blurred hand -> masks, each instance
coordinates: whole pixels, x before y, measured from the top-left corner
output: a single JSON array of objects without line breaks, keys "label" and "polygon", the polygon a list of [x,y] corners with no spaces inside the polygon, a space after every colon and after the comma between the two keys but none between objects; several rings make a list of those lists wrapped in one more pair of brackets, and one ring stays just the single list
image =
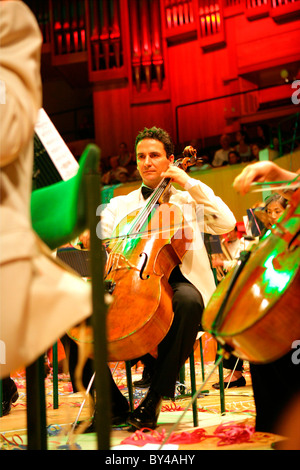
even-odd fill
[{"label": "blurred hand", "polygon": [[269,161],[262,161],[246,166],[243,170],[235,179],[233,183],[233,187],[237,190],[236,191],[244,195],[250,190],[250,185],[254,182],[275,181],[286,180],[290,181],[299,175],[296,173],[285,170],[281,168],[273,162]]}]

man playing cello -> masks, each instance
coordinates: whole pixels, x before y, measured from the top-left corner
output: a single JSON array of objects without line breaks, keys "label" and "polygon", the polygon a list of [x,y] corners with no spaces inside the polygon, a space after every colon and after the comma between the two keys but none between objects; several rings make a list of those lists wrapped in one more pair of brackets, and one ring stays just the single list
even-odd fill
[{"label": "man playing cello", "polygon": [[[162,397],[174,397],[176,381],[180,370],[192,351],[195,340],[201,324],[202,312],[215,288],[215,283],[209,260],[204,243],[193,244],[185,255],[181,264],[174,268],[168,280],[173,292],[172,303],[174,316],[170,329],[158,346],[156,364],[149,391],[143,400],[128,418],[127,422],[131,424],[133,429],[152,428],[156,427],[162,401]],[[143,182],[141,187],[127,195],[113,198],[101,214],[101,222],[102,238],[109,238],[118,224],[124,216],[135,209],[144,207],[150,193],[158,186],[163,178],[168,178],[182,188],[178,190],[171,185],[167,189],[165,195],[169,202],[182,208],[186,205],[191,206],[193,219],[197,220],[197,208],[202,206],[203,214],[200,230],[211,234],[223,234],[233,229],[236,223],[234,215],[222,200],[206,185],[200,181],[189,177],[184,170],[173,165],[174,159],[174,150],[172,142],[167,132],[159,128],[154,127],[145,129],[138,134],[135,145],[137,167]]]}]

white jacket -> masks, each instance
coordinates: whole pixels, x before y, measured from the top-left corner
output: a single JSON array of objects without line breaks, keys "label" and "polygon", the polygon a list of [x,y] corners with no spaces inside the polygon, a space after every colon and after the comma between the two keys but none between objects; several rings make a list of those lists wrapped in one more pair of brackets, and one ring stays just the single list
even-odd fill
[{"label": "white jacket", "polygon": [[[214,194],[213,190],[203,183],[197,180],[190,179],[194,185],[187,191],[176,190],[172,185],[169,202],[181,208],[182,212],[194,229],[194,241],[186,253],[180,266],[182,274],[199,290],[202,295],[205,306],[206,305],[215,289],[215,283],[208,256],[201,234],[204,232],[211,234],[221,234],[229,232],[235,227],[236,221],[234,215],[225,203],[218,197]],[[125,216],[138,208],[144,207],[146,203],[141,193],[141,188],[126,195],[112,198],[108,205],[101,212],[101,223],[99,235],[102,238],[110,238],[114,230]]]}]

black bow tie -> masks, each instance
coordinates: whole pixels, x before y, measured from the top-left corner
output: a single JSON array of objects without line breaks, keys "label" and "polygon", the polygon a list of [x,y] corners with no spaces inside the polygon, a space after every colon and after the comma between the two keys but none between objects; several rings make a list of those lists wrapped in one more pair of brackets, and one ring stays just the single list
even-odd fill
[{"label": "black bow tie", "polygon": [[146,186],[142,186],[141,190],[142,192],[142,196],[143,194],[144,199],[148,199],[153,192],[155,190]]}]

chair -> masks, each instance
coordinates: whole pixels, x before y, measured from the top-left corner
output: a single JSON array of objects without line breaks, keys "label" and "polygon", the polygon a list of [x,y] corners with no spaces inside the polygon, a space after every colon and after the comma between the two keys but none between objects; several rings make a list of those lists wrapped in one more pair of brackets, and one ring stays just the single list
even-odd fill
[{"label": "chair", "polygon": [[[91,268],[92,286],[97,278],[97,289],[92,288],[92,295],[93,311],[92,320],[94,331],[95,366],[96,376],[95,385],[98,399],[96,405],[100,419],[96,423],[97,431],[98,448],[102,450],[109,449],[109,442],[110,424],[109,413],[110,409],[108,383],[105,379],[106,375],[106,346],[105,327],[103,273],[101,244],[96,234],[96,211],[100,203],[100,179],[98,170],[100,157],[100,150],[96,145],[90,144],[86,148],[80,159],[78,172],[74,177],[66,181],[61,181],[50,186],[33,191],[31,198],[31,212],[33,228],[50,249],[54,249],[71,241],[83,232],[86,228],[90,228],[91,257],[90,264]],[[38,450],[47,448],[44,374],[43,357],[40,357],[32,364],[26,368],[27,400],[27,407],[28,449]]]},{"label": "chair", "polygon": [[[133,399],[133,395],[132,378],[130,361],[126,361],[125,363],[126,377],[128,390],[129,400],[129,404],[132,412],[134,408]],[[186,396],[194,396],[197,390],[196,383],[196,377],[194,355],[194,349],[189,357],[190,371],[191,392],[192,393]],[[225,415],[225,396],[224,389],[223,366],[221,361],[218,367],[219,374],[220,390],[220,405],[221,415]],[[201,366],[202,378],[203,383],[205,379],[204,359],[203,354],[202,333],[200,330],[195,341],[199,341],[200,351]],[[192,403],[193,419],[193,423],[196,428],[198,425],[198,420],[197,399]],[[185,365],[183,365],[179,375],[180,381],[183,385],[185,382]],[[217,286],[218,283],[215,268],[212,268],[214,279]],[[220,349],[219,343],[217,346],[217,354]],[[216,359],[218,359],[218,355]]]},{"label": "chair", "polygon": [[[221,415],[225,415],[225,398],[224,385],[223,368],[223,364],[221,361],[218,367],[220,388],[220,405]],[[190,368],[191,394],[192,397],[197,391],[196,382],[195,366],[194,357],[194,352],[193,350],[189,358]],[[200,354],[202,370],[202,381],[204,382],[205,379],[204,368],[203,347],[202,342],[202,334],[198,335],[197,339],[199,339],[200,347]],[[193,403],[192,407],[193,413],[193,423],[195,427],[198,426],[198,419],[197,402],[197,398]],[[181,382],[184,383],[185,381],[185,365],[183,365],[180,374]],[[213,273],[216,286],[218,285],[216,270],[215,268],[212,268]],[[218,353],[220,350],[220,346],[221,345],[217,344],[217,354],[216,361],[218,358]],[[210,253],[209,254],[210,261],[211,260]],[[208,247],[207,243],[205,247]]]},{"label": "chair", "polygon": [[[195,361],[194,358],[194,349],[189,357],[190,373],[191,393],[184,396],[194,396],[197,390],[196,381]],[[201,371],[202,375],[202,380],[204,383],[205,377],[204,360],[203,351],[202,336],[203,332],[199,332],[196,339],[197,343],[199,342],[200,350]],[[198,419],[197,400],[195,400],[192,405],[193,419],[193,424],[196,428],[198,425]],[[179,377],[181,384],[185,384],[185,365],[183,365],[181,369]],[[186,386],[182,385],[183,389]]]}]

